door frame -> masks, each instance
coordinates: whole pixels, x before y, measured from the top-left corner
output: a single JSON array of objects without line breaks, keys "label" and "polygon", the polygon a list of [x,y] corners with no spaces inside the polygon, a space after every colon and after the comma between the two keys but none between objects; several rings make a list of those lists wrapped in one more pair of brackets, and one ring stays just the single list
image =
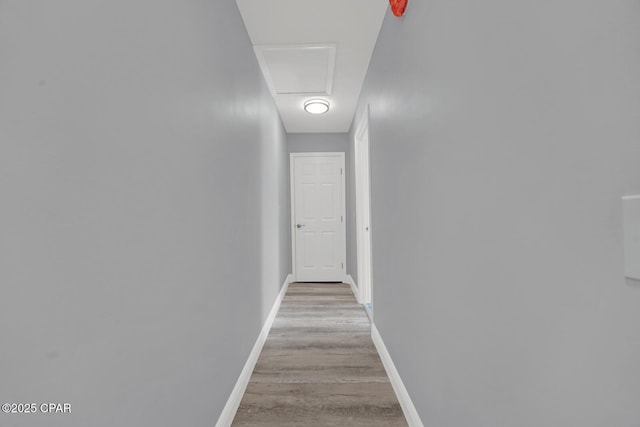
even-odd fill
[{"label": "door frame", "polygon": [[291,255],[293,280],[297,281],[296,260],[296,227],[295,204],[295,185],[294,162],[295,158],[314,157],[339,157],[340,161],[341,173],[342,211],[341,232],[345,241],[342,247],[342,282],[346,282],[346,248],[347,244],[346,237],[346,181],[345,152],[296,152],[290,154],[290,187],[291,223],[291,235],[292,247]]},{"label": "door frame", "polygon": [[356,221],[356,262],[358,278],[358,299],[361,304],[372,304],[372,238],[371,215],[371,190],[370,157],[369,110],[368,103],[360,116],[354,137],[354,161]]}]

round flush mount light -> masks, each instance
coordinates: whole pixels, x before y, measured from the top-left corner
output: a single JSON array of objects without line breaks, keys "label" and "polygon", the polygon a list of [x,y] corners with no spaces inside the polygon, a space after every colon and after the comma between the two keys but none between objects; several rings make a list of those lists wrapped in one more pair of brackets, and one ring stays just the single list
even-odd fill
[{"label": "round flush mount light", "polygon": [[329,102],[323,99],[310,99],[304,103],[304,110],[309,113],[314,114],[322,114],[328,111],[330,106]]}]

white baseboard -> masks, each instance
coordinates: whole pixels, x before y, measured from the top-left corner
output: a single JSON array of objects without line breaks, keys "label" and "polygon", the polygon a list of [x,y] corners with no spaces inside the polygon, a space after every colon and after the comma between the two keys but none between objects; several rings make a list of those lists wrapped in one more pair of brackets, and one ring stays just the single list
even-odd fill
[{"label": "white baseboard", "polygon": [[345,283],[349,284],[351,287],[353,293],[359,303],[360,301],[359,294],[357,286],[354,280],[350,274],[345,275]]},{"label": "white baseboard", "polygon": [[424,427],[422,422],[397,370],[385,345],[374,323],[371,324],[371,333],[372,339],[377,349],[385,369],[390,379],[393,388],[396,394],[406,419],[410,427]]},{"label": "white baseboard", "polygon": [[359,304],[363,305],[365,311],[368,317],[373,325],[373,316],[369,306],[368,308],[366,304],[363,304],[361,299],[359,289],[352,276],[348,274],[345,277],[344,282],[350,285],[353,293],[357,300]]},{"label": "white baseboard", "polygon": [[286,278],[269,314],[266,319],[262,329],[253,347],[227,402],[216,424],[216,427],[229,427],[232,423],[258,359],[274,320],[280,307],[281,302],[288,288],[289,283],[293,281],[293,277],[290,273]]}]

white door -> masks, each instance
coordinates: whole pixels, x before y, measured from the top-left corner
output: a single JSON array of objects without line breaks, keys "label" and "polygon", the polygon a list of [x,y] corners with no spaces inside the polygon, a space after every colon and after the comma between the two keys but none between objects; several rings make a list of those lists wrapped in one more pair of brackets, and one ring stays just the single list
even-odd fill
[{"label": "white door", "polygon": [[320,282],[343,281],[345,277],[346,237],[344,218],[345,214],[344,173],[344,153],[291,153],[293,260],[293,270],[296,281]]},{"label": "white door", "polygon": [[370,179],[368,105],[363,114],[355,136],[354,155],[355,159],[356,225],[357,262],[358,284],[358,299],[361,304],[372,304],[372,298],[371,235]]}]

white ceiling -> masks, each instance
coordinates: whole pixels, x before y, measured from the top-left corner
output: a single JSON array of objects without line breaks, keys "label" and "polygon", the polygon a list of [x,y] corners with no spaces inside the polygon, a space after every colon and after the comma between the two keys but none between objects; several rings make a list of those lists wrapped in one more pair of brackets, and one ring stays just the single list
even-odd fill
[{"label": "white ceiling", "polygon": [[[350,127],[369,62],[388,4],[388,0],[236,0],[261,67],[280,112],[286,131],[290,133],[323,132],[348,132]],[[331,109],[327,114],[313,115],[303,111],[304,101],[311,98],[325,98],[331,103]]]}]

